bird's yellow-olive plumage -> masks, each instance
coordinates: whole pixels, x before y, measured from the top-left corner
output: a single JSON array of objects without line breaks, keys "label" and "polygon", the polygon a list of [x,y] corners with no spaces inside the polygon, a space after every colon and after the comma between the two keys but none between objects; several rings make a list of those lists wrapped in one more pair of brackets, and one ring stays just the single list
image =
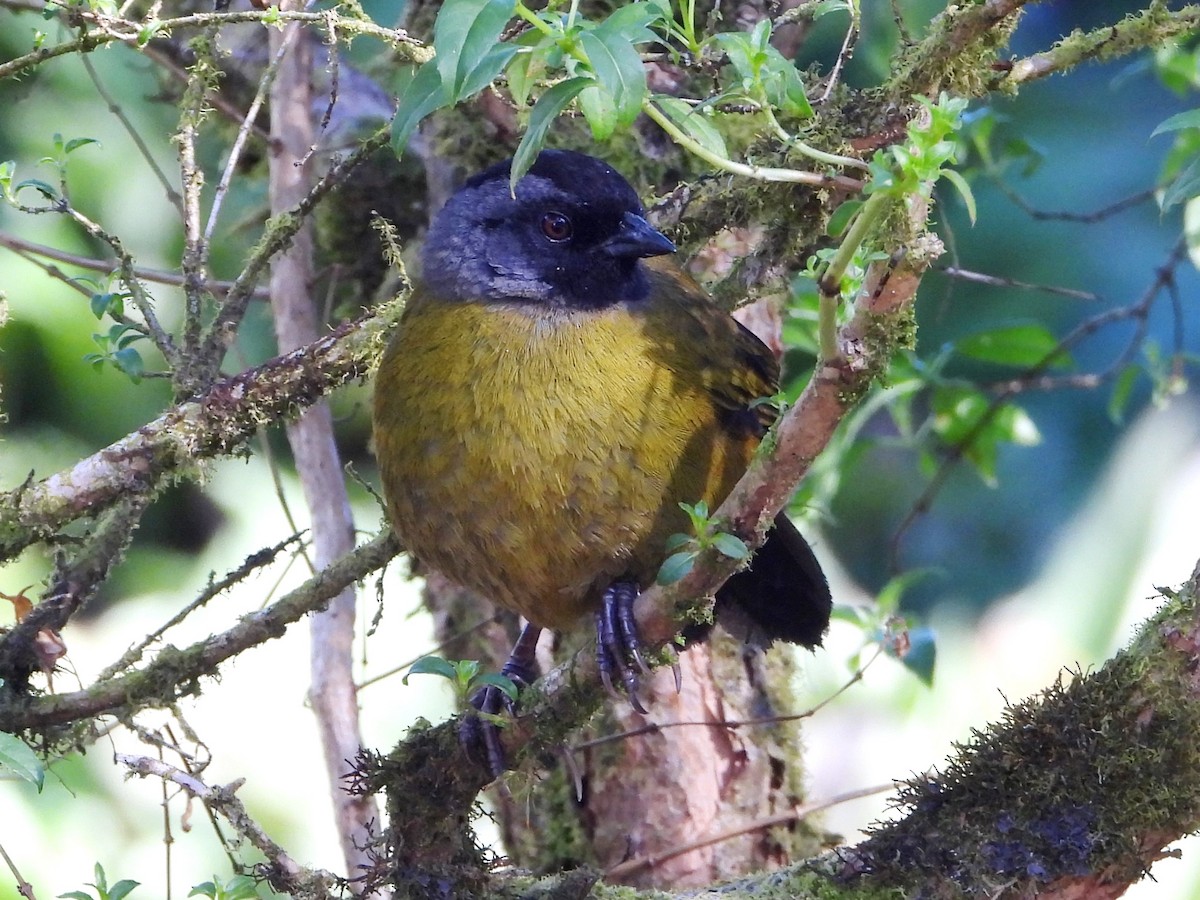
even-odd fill
[{"label": "bird's yellow-olive plumage", "polygon": [[392,521],[402,541],[419,559],[541,626],[564,630],[597,605],[607,584],[624,576],[647,585],[663,559],[666,537],[688,529],[679,501],[719,504],[745,469],[759,440],[753,426],[737,413],[757,397],[773,393],[771,357],[670,261],[648,260],[650,291],[644,301],[592,310],[485,301],[452,304],[416,294],[382,362],[376,384],[376,445]]}]

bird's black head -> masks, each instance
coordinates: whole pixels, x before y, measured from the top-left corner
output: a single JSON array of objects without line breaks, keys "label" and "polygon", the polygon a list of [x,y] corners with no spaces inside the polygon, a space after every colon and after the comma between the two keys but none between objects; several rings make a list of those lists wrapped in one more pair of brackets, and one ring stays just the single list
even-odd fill
[{"label": "bird's black head", "polygon": [[641,204],[634,190],[614,169],[596,158],[570,151],[543,150],[527,174],[517,184],[515,199],[510,192],[511,159],[473,176],[453,195],[432,223],[423,252],[423,279],[428,290],[447,300],[523,301],[565,307],[591,309],[643,299],[648,288],[639,258],[674,252],[674,244],[645,221]]}]

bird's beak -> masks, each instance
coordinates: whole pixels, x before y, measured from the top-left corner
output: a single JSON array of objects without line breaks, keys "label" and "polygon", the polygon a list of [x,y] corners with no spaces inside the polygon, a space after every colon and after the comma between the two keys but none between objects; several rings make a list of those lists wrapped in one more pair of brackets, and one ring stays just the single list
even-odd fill
[{"label": "bird's beak", "polygon": [[630,212],[626,212],[617,233],[604,242],[600,247],[605,254],[615,257],[648,257],[673,253],[677,250],[673,242],[652,226],[642,217]]}]

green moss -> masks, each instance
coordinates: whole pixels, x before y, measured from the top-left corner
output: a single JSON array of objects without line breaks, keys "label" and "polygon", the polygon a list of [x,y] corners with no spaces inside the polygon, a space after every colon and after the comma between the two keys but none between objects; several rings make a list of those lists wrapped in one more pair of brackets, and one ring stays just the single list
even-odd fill
[{"label": "green moss", "polygon": [[1194,650],[1200,641],[1193,622],[1195,599],[1190,593],[1184,600],[1172,600],[1133,646],[1094,674],[1061,680],[1036,698],[1010,707],[1000,722],[963,744],[939,773],[907,783],[898,802],[908,815],[901,821],[876,829],[859,851],[872,879],[885,884],[910,884],[933,877],[940,879],[948,892],[982,893],[988,884],[1011,882],[1012,895],[1023,895],[1056,878],[1100,872],[1118,883],[1136,880],[1145,869],[1146,836],[1185,834],[1200,818],[1200,711],[1192,695]]},{"label": "green moss", "polygon": [[884,91],[899,102],[909,102],[914,94],[932,96],[942,91],[961,96],[972,97],[985,94],[1000,50],[1006,46],[1020,16],[1019,11],[995,22],[993,13],[982,4],[961,4],[950,6],[931,21],[925,39],[902,52],[892,65],[893,74]]}]

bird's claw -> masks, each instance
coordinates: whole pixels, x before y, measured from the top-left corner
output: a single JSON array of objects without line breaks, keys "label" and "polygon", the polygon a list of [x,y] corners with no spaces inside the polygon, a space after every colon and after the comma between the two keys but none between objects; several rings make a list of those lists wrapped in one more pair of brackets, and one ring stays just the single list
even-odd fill
[{"label": "bird's claw", "polygon": [[629,581],[616,581],[605,592],[601,608],[595,613],[597,637],[596,647],[599,672],[606,691],[613,697],[621,696],[614,685],[614,676],[619,674],[628,702],[638,712],[644,715],[647,711],[638,697],[638,672],[649,674],[651,670],[645,660],[633,612],[633,605],[640,593],[637,585]]},{"label": "bird's claw", "polygon": [[[498,685],[487,684],[471,696],[469,702],[472,709],[462,720],[459,730],[459,739],[469,756],[484,766],[493,779],[499,778],[509,769],[501,737],[502,717],[516,717],[516,698]],[[529,686],[536,679],[534,650],[540,629],[529,624],[523,631],[509,658],[499,672],[514,684],[518,691]]]}]

